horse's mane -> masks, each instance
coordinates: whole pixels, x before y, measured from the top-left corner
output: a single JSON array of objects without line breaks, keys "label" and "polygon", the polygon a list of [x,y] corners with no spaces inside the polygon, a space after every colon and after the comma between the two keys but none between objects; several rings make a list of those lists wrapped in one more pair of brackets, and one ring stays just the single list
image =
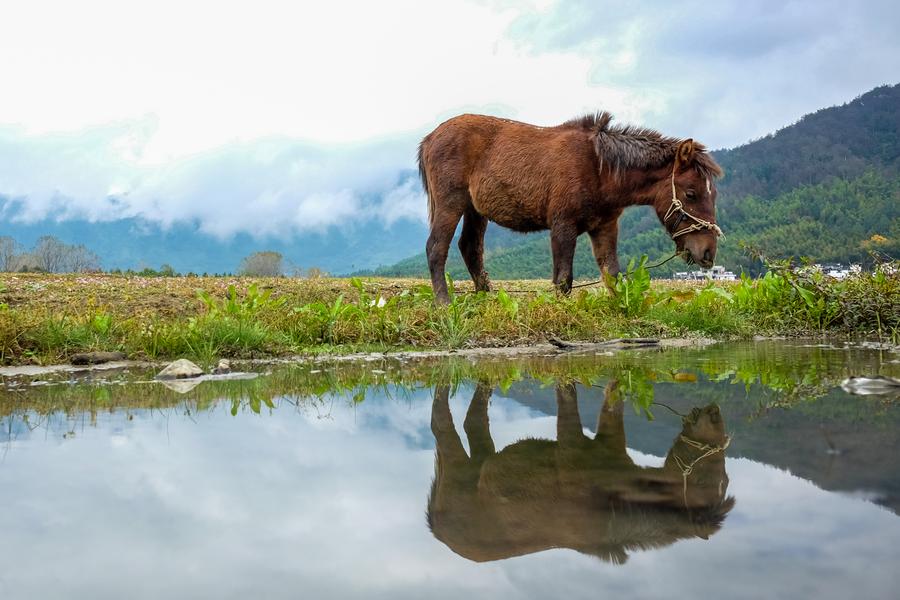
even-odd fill
[{"label": "horse's mane", "polygon": [[595,544],[574,548],[580,552],[596,556],[602,560],[622,565],[627,559],[628,552],[649,550],[663,548],[682,540],[697,538],[707,539],[720,529],[726,517],[735,505],[735,497],[727,496],[712,505],[692,510],[683,510],[672,507],[645,505],[639,503],[614,501],[611,505],[614,509],[609,520],[606,537]]},{"label": "horse's mane", "polygon": [[[612,125],[613,115],[606,110],[570,119],[559,127],[585,130],[590,132],[594,138],[595,151],[602,161],[609,165],[616,174],[623,170],[635,168],[641,169],[658,167],[673,162],[676,150],[683,139],[666,136],[653,129],[629,125]],[[695,167],[702,176],[716,178],[723,176],[723,171],[708,152],[705,146],[695,141]]]}]

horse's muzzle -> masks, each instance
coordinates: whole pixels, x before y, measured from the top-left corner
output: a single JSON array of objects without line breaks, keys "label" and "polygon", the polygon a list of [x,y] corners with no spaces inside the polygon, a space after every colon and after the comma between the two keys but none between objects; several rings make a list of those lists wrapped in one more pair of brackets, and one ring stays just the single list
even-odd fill
[{"label": "horse's muzzle", "polygon": [[685,260],[690,264],[695,263],[705,269],[711,268],[714,264],[717,249],[716,236],[707,232],[687,234],[684,239]]}]

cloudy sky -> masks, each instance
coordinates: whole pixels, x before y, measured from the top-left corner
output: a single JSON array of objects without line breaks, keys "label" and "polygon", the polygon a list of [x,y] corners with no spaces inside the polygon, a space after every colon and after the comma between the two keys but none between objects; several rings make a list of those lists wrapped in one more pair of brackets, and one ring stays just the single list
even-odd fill
[{"label": "cloudy sky", "polygon": [[849,100],[877,85],[900,82],[900,5],[891,0],[866,2],[600,2],[596,0],[348,2],[103,1],[59,2],[33,0],[0,5],[0,83],[0,219],[81,218],[106,220],[136,215],[164,224],[193,219],[209,232],[224,237],[240,230],[272,236],[323,227],[355,215],[384,219],[422,218],[425,203],[410,176],[417,140],[444,119],[461,112],[481,112],[553,125],[581,112],[607,108],[623,120],[656,127],[672,135],[695,137],[713,147],[735,146],[789,124],[807,112]]}]

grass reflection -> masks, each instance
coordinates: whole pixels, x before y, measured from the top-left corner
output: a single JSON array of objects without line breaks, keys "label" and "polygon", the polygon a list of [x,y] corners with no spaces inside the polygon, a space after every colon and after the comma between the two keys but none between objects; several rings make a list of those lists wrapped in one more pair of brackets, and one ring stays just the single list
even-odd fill
[{"label": "grass reflection", "polygon": [[[655,390],[659,384],[694,385],[711,382],[742,387],[748,395],[753,391],[762,399],[758,410],[794,406],[827,393],[852,375],[900,375],[895,355],[860,347],[834,348],[772,342],[752,344],[719,344],[707,348],[625,351],[610,355],[559,354],[511,359],[455,357],[408,359],[392,357],[352,361],[325,361],[267,366],[253,379],[206,380],[182,393],[151,380],[148,373],[93,374],[90,378],[37,381],[26,379],[7,380],[0,392],[0,417],[5,431],[12,431],[12,420],[29,418],[32,426],[43,415],[56,414],[71,418],[86,414],[92,423],[100,412],[159,410],[177,407],[194,415],[224,404],[232,415],[259,414],[285,407],[317,409],[336,398],[351,405],[363,404],[368,394],[405,395],[440,384],[455,387],[466,381],[481,381],[506,393],[514,383],[533,379],[545,387],[567,382],[602,386],[610,379],[618,379],[623,398],[637,410],[653,418]],[[695,392],[717,394],[704,384]]]}]

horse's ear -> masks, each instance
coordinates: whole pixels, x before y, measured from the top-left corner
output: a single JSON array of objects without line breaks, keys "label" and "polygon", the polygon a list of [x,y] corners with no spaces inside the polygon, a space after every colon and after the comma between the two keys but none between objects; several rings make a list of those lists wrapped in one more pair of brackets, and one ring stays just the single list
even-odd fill
[{"label": "horse's ear", "polygon": [[689,138],[681,142],[678,147],[676,153],[676,164],[679,169],[684,169],[693,161],[695,150],[694,140]]}]

